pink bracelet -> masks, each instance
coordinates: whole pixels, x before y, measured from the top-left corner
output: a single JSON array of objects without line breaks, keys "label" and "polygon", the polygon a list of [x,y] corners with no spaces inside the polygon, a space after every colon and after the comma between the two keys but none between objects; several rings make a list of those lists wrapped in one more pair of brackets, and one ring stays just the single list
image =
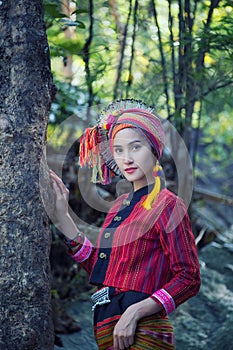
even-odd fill
[{"label": "pink bracelet", "polygon": [[94,246],[93,245],[87,238],[86,236],[84,240],[84,241],[80,250],[79,250],[73,255],[73,259],[77,262],[80,263],[88,259],[92,251]]},{"label": "pink bracelet", "polygon": [[158,299],[165,309],[166,310],[166,314],[168,315],[174,311],[176,307],[173,299],[169,293],[164,289],[161,289],[153,293],[152,297]]}]

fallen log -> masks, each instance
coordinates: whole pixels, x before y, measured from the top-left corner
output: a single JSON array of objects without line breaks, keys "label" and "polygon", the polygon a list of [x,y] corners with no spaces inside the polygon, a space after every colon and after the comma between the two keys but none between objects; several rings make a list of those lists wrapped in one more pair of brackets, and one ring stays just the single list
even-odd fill
[{"label": "fallen log", "polygon": [[204,199],[214,201],[223,204],[231,206],[233,206],[233,199],[228,196],[222,195],[223,194],[218,194],[214,192],[206,190],[203,189],[199,187],[195,187],[194,190],[194,196],[196,196],[200,198],[200,197]]}]

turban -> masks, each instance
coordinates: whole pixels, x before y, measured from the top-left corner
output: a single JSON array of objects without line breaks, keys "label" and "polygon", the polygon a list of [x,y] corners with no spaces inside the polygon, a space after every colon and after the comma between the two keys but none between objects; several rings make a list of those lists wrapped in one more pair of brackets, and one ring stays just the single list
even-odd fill
[{"label": "turban", "polygon": [[[155,115],[151,113],[146,110],[135,108],[136,109],[131,109],[123,111],[121,115],[117,119],[115,123],[113,123],[109,132],[109,136],[110,142],[115,136],[117,131],[130,126],[135,128],[142,132],[151,146],[157,159],[161,158],[163,148],[165,141],[165,136],[161,122],[159,118]],[[121,125],[123,126],[121,129]]]},{"label": "turban", "polygon": [[[116,175],[121,175],[120,171],[113,157],[111,146],[116,133],[126,127],[133,127],[140,131],[146,138],[151,147],[153,152],[157,159],[161,157],[163,148],[165,141],[165,136],[160,117],[149,109],[139,101],[131,100],[121,100],[113,103],[105,111],[100,114],[98,122],[94,127],[86,129],[80,140],[80,149],[79,154],[80,158],[80,166],[87,166],[92,169],[92,182],[106,184],[110,183],[113,176]],[[136,108],[131,104],[136,105]]]}]

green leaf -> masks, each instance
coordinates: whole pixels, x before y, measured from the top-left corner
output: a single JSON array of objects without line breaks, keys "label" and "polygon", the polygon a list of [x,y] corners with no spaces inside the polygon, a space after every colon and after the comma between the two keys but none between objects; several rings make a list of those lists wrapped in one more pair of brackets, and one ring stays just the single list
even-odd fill
[{"label": "green leaf", "polygon": [[89,12],[85,9],[78,9],[74,11],[73,11],[71,15],[76,14],[80,14],[85,13],[85,14]]},{"label": "green leaf", "polygon": [[66,17],[66,15],[60,12],[58,8],[57,4],[46,4],[44,5],[45,11],[45,13],[51,17],[55,19],[57,18],[61,18]]}]

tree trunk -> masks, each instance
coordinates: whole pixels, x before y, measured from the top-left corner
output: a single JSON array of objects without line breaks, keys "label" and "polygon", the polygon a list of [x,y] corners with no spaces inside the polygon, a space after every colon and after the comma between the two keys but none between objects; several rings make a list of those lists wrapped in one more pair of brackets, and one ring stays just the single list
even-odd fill
[{"label": "tree trunk", "polygon": [[40,197],[39,180],[40,161],[42,157],[45,140],[48,113],[55,90],[50,69],[49,51],[43,19],[43,9],[42,0],[0,1],[0,160],[0,310],[0,350],[40,350],[53,349],[53,342],[54,338],[51,314],[50,295],[50,273],[49,256],[50,236],[47,216]]}]

